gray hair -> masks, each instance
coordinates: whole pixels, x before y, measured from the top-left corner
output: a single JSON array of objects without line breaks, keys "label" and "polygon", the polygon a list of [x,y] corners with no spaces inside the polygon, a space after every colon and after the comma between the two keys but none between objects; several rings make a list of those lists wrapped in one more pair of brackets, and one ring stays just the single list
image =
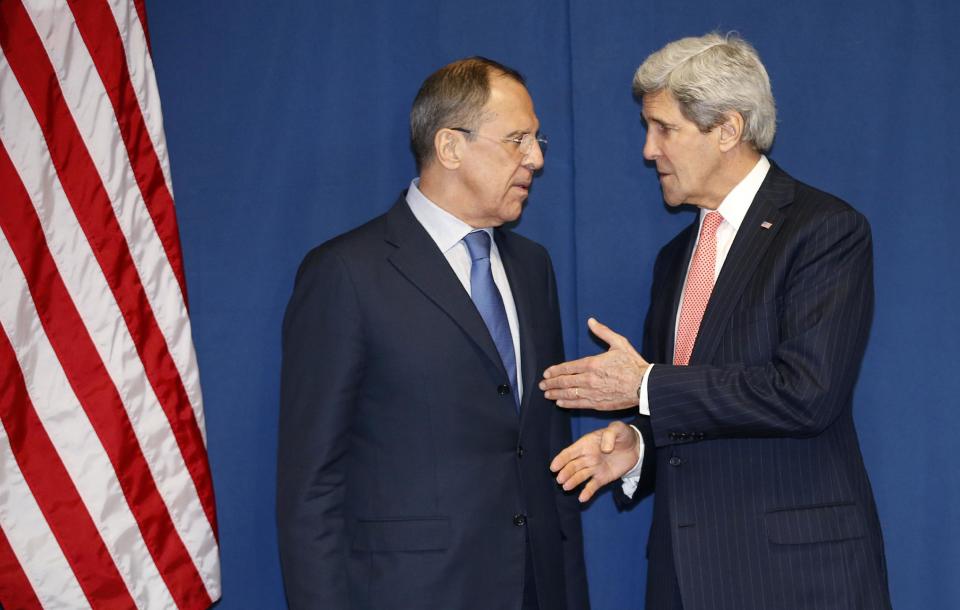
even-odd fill
[{"label": "gray hair", "polygon": [[428,165],[434,154],[434,136],[439,129],[455,127],[474,129],[484,120],[483,109],[490,96],[490,75],[507,77],[525,86],[524,77],[515,70],[488,58],[474,56],[447,64],[429,76],[422,85],[414,101],[410,115],[410,133],[411,145],[419,170]]},{"label": "gray hair", "polygon": [[672,42],[649,56],[637,70],[633,80],[633,92],[637,98],[664,90],[669,91],[678,102],[683,115],[705,133],[722,123],[727,112],[736,111],[744,118],[743,140],[750,143],[760,152],[767,152],[772,145],[776,129],[776,110],[768,75],[755,49],[747,42],[734,33],[725,35],[711,33],[700,37],[688,37]]}]

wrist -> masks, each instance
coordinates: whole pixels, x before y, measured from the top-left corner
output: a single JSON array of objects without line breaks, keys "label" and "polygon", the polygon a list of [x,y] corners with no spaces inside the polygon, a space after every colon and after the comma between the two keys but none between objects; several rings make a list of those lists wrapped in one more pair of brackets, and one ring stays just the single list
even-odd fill
[{"label": "wrist", "polygon": [[644,382],[649,364],[645,364],[641,366],[639,373],[640,373],[638,382],[636,388],[636,395],[638,406],[642,400],[642,394],[643,390]]}]

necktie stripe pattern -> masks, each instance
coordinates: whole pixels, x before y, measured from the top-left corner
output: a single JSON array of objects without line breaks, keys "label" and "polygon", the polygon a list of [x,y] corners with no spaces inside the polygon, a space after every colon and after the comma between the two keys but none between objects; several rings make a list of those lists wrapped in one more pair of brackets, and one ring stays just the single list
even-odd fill
[{"label": "necktie stripe pattern", "polygon": [[716,232],[723,220],[722,215],[716,211],[707,213],[703,221],[696,249],[686,279],[675,345],[674,358],[674,365],[688,365],[696,340],[702,319],[714,287],[717,244],[716,239]]},{"label": "necktie stripe pattern", "polygon": [[509,379],[512,395],[519,410],[519,398],[517,388],[517,368],[512,336],[502,298],[493,278],[490,260],[491,241],[488,232],[480,230],[469,233],[464,239],[472,260],[470,280],[471,284],[471,296],[493,339]]},{"label": "necktie stripe pattern", "polygon": [[202,399],[188,315],[183,270],[159,103],[139,0],[99,0],[50,3],[33,0],[3,0],[0,7],[0,199],[0,367],[11,372],[0,384],[0,489],[12,490],[0,498],[0,591],[13,607],[143,607],[208,608],[220,595],[219,557],[214,497],[206,451]]}]

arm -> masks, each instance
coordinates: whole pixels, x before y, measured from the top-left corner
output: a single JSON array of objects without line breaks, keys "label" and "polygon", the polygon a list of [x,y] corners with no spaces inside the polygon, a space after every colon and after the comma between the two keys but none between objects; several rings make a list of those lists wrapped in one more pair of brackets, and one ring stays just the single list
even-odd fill
[{"label": "arm", "polygon": [[[671,431],[694,433],[703,438],[731,437],[816,436],[834,421],[848,405],[866,344],[873,306],[872,252],[869,225],[861,215],[848,209],[806,226],[794,239],[796,245],[786,253],[793,259],[777,292],[777,307],[762,311],[752,327],[729,337],[741,353],[737,364],[685,366],[657,365],[651,373],[649,386],[652,422],[657,446],[676,442],[668,436]],[[764,361],[750,362],[758,357],[753,352],[767,348],[771,354]],[[759,338],[772,333],[769,345]]]},{"label": "arm", "polygon": [[349,447],[350,418],[361,376],[362,362],[362,334],[356,297],[342,261],[329,251],[321,248],[307,256],[300,268],[284,320],[277,481],[278,542],[286,592],[290,608],[348,608],[346,558],[348,551],[344,533],[345,457]]},{"label": "arm", "polygon": [[[758,312],[777,326],[771,331],[773,344],[761,343],[755,335],[728,338],[744,351],[752,340],[757,349],[770,348],[770,355],[763,363],[744,365],[750,355],[745,350],[738,364],[678,366],[659,364],[651,370],[648,387],[655,444],[661,446],[679,441],[669,435],[675,431],[695,433],[693,440],[722,437],[807,436],[817,435],[846,408],[864,351],[873,308],[872,253],[869,226],[863,216],[848,208],[807,226],[794,240],[798,244],[787,253],[793,262],[770,310]],[[613,410],[638,403],[634,395],[646,363],[624,338],[592,319],[589,328],[611,346],[608,352],[549,368],[540,387],[562,407]]]},{"label": "arm", "polygon": [[620,509],[625,509],[654,492],[656,469],[656,452],[653,440],[653,435],[649,416],[638,416],[631,422],[631,426],[639,436],[640,462],[630,471],[621,477],[621,485],[614,486],[613,493],[614,501]]}]

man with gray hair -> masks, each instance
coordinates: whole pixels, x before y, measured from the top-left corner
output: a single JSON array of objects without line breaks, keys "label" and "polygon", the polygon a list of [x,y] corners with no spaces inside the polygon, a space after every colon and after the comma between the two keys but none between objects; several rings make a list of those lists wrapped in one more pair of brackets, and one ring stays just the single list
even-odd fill
[{"label": "man with gray hair", "polygon": [[656,491],[648,549],[647,610],[885,609],[890,607],[881,531],[852,416],[852,395],[868,336],[873,307],[872,245],[868,221],[845,202],[793,179],[765,157],[775,134],[775,108],[768,76],[754,48],[738,36],[709,35],[675,41],[648,57],[635,74],[634,87],[647,128],[643,156],[655,166],[667,205],[699,207],[696,220],[661,250],[655,264],[641,356],[626,339],[592,318],[587,322],[592,332],[610,346],[607,352],[550,367],[539,387],[561,407],[606,410],[639,409],[631,427],[619,422],[588,434],[557,455],[551,466],[565,490],[585,483],[579,499],[586,501],[602,486],[623,476],[617,497],[622,504]]}]

